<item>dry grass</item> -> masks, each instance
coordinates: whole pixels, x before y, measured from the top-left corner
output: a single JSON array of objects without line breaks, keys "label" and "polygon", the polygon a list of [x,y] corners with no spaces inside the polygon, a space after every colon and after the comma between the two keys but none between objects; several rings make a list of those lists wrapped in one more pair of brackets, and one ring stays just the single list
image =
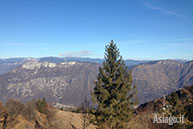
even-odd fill
[{"label": "dry grass", "polygon": [[[59,110],[56,110],[56,114],[55,119],[51,122],[48,121],[46,115],[38,112],[36,112],[36,120],[41,127],[41,129],[73,129],[73,126],[76,129],[82,129],[83,125],[82,115],[77,113],[67,112]],[[6,129],[35,129],[36,124],[35,120],[31,121],[27,120],[26,119],[23,115],[18,115],[14,120],[14,121],[9,124]],[[88,129],[97,129],[92,125],[91,125],[86,128]]]},{"label": "dry grass", "polygon": [[[25,115],[18,115],[14,120],[14,121],[9,124],[6,129],[83,129],[83,123],[82,114],[78,113],[75,113],[53,109],[56,114],[55,115],[54,119],[53,119],[50,121],[48,120],[46,115],[37,111],[35,111],[36,116],[35,120],[33,119],[30,120],[25,118]],[[150,114],[141,114],[134,117],[133,118],[129,123],[131,129],[149,129],[148,125],[146,124],[149,123],[145,120],[148,120],[154,116]],[[85,129],[96,129],[95,126],[91,124]],[[37,122],[38,122],[39,128],[36,127]]]},{"label": "dry grass", "polygon": [[[72,129],[72,127],[75,127],[77,129],[82,129],[83,124],[82,115],[77,113],[67,112],[58,110],[56,114],[56,121],[54,121],[58,124],[59,128],[57,129]],[[95,126],[91,125],[86,128],[88,129],[96,129]]]},{"label": "dry grass", "polygon": [[129,123],[129,127],[132,129],[149,129],[148,125],[148,121],[152,118],[153,118],[153,114],[142,114],[140,115],[134,116]]},{"label": "dry grass", "polygon": [[26,120],[23,116],[19,115],[17,118],[17,120],[16,124],[12,125],[10,125],[5,129],[34,129],[35,128],[34,123]]}]

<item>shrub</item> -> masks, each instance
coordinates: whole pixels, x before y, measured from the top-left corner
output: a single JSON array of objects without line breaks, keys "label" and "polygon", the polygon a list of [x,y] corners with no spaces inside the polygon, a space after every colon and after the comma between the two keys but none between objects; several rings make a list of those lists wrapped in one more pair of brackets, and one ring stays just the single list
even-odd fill
[{"label": "shrub", "polygon": [[53,120],[56,114],[56,112],[52,107],[48,107],[50,108],[47,108],[46,113],[47,119],[49,120]]},{"label": "shrub", "polygon": [[37,101],[35,105],[36,105],[37,110],[41,113],[45,114],[48,120],[52,120],[50,119],[54,118],[55,114],[55,110],[53,109],[54,108],[49,105],[48,104],[45,98],[41,99],[43,100],[40,99]]},{"label": "shrub", "polygon": [[193,104],[192,104],[190,105],[189,105],[185,107],[186,111],[185,118],[186,116],[188,120],[193,121]]},{"label": "shrub", "polygon": [[43,100],[39,99],[36,103],[36,106],[37,110],[41,113],[45,113],[46,111],[45,110],[48,105],[45,98],[41,99]]},{"label": "shrub", "polygon": [[16,100],[10,99],[10,101],[9,99],[5,105],[5,107],[10,118],[13,119],[19,115],[20,113],[21,115],[21,113],[24,108],[24,104],[23,104],[20,102]]},{"label": "shrub", "polygon": [[[0,102],[0,121],[4,116],[6,114],[6,111],[2,103]],[[0,122],[1,122],[1,121]]]},{"label": "shrub", "polygon": [[1,102],[0,103],[0,119],[2,114],[2,113],[4,109],[4,108]]},{"label": "shrub", "polygon": [[175,92],[171,94],[172,95],[168,97],[170,98],[167,98],[168,102],[173,106],[175,106],[179,100],[178,96]]},{"label": "shrub", "polygon": [[35,108],[35,104],[32,102],[28,102],[30,103],[27,103],[22,111],[22,115],[26,118],[26,120],[32,121],[30,120],[35,120],[36,116]]}]

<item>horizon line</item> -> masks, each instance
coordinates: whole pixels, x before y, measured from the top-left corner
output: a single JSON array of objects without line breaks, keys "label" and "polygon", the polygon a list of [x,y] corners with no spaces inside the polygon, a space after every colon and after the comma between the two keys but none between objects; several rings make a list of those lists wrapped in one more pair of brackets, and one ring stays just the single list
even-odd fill
[{"label": "horizon line", "polygon": [[[80,58],[87,59],[85,58],[92,59],[99,59],[103,60],[105,58],[101,58],[87,57],[73,57],[67,56],[67,57],[53,56],[45,56],[41,57],[12,57],[4,58],[0,58],[1,60],[12,59],[16,58],[15,59],[17,58],[21,59],[22,58],[29,58],[34,59],[47,58],[51,57],[52,58]],[[193,60],[193,59],[189,59],[179,58],[174,58],[176,59],[171,58],[157,59],[133,59],[129,58],[125,59],[123,57],[123,60],[128,60],[143,61],[151,61],[166,60],[180,60],[189,61]]]}]

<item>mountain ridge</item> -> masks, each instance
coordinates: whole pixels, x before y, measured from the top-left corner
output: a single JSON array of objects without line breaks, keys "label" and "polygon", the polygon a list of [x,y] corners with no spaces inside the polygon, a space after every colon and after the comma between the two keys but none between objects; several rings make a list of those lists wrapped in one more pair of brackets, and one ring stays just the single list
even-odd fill
[{"label": "mountain ridge", "polygon": [[[24,63],[19,65],[10,71],[1,75],[0,76],[0,100],[6,100],[10,98],[16,98],[21,100],[26,101],[30,99],[37,98],[46,97],[50,103],[58,102],[62,104],[69,105],[79,105],[83,101],[85,97],[89,97],[92,90],[95,86],[93,82],[95,80],[98,73],[98,68],[103,65],[97,63],[75,62],[75,61],[56,63],[49,62],[36,60],[32,59],[27,59]],[[163,96],[177,90],[185,85],[189,85],[193,84],[193,78],[192,80],[193,70],[193,60],[186,63],[176,61],[168,60],[161,60],[136,65],[131,68],[134,82],[137,86],[139,100],[140,104],[144,103]]]}]

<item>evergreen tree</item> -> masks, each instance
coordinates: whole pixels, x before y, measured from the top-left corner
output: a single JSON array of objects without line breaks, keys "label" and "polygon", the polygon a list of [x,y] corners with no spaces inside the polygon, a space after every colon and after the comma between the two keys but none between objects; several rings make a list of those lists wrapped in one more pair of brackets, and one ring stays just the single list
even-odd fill
[{"label": "evergreen tree", "polygon": [[46,109],[48,105],[46,99],[44,97],[42,100],[40,99],[36,102],[36,106],[38,111],[45,114],[47,109]]},{"label": "evergreen tree", "polygon": [[115,43],[111,40],[110,44],[106,45],[105,60],[103,63],[103,67],[99,67],[99,73],[97,77],[97,81],[95,82],[96,86],[93,93],[92,92],[92,97],[93,101],[96,105],[95,109],[93,113],[95,117],[95,124],[97,124],[99,128],[121,129],[126,128],[126,124],[130,119],[132,115],[133,111],[133,107],[136,103],[134,95],[135,95],[135,87],[132,83],[132,77],[131,73],[128,69],[128,68],[125,64]]}]

